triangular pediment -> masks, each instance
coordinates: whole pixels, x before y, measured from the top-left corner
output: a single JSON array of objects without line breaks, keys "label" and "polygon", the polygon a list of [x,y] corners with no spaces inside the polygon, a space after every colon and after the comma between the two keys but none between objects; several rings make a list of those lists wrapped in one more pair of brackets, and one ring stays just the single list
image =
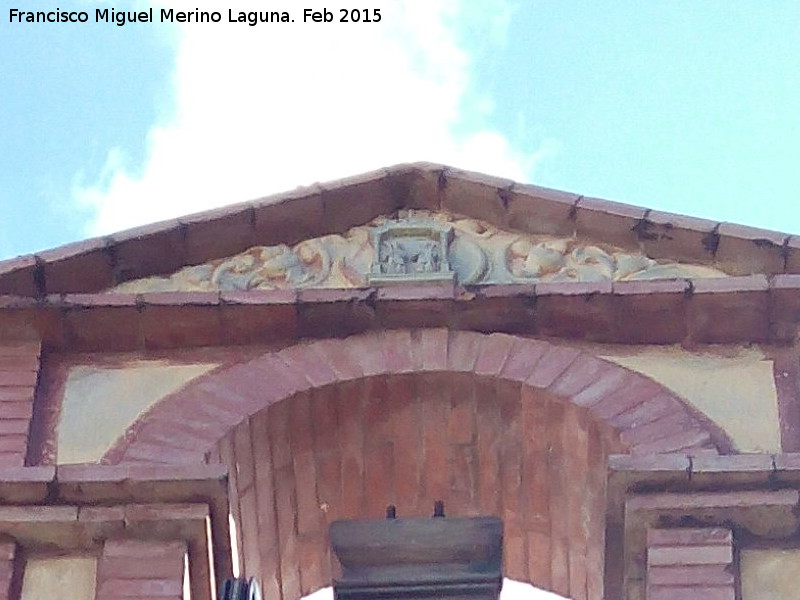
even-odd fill
[{"label": "triangular pediment", "polygon": [[[443,259],[452,260],[453,278],[464,285],[548,281],[584,281],[790,273],[800,273],[800,237],[659,212],[426,163],[394,167],[114,234],[0,262],[0,295],[41,297],[53,294],[152,289],[209,289],[230,285],[234,289],[346,287],[388,283],[368,275],[380,260],[370,233],[382,223],[414,215],[437,222],[453,230]],[[397,253],[414,252],[406,241],[396,239]]]},{"label": "triangular pediment", "polygon": [[723,277],[726,273],[710,266],[649,258],[642,251],[627,251],[611,244],[592,243],[573,237],[529,234],[495,227],[488,222],[441,211],[411,210],[377,218],[364,225],[350,228],[346,233],[309,238],[293,245],[254,246],[234,255],[183,268],[169,275],[131,280],[108,291],[122,293],[138,293],[184,291],[233,291],[308,288],[345,288],[455,281],[463,285],[482,285],[515,283],[620,281],[672,278]]}]

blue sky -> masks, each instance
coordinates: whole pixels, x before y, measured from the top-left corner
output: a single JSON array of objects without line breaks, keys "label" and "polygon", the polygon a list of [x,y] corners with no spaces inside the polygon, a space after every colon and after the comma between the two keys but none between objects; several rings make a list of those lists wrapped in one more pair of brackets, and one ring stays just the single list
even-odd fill
[{"label": "blue sky", "polygon": [[[364,0],[357,5],[382,8],[381,23],[302,23],[302,8],[290,1],[233,0],[224,4],[237,12],[267,7],[292,13],[294,24],[135,24],[9,23],[9,3],[0,14],[0,259],[116,230],[402,162],[428,160],[663,210],[800,234],[800,2],[733,1],[613,2],[512,0]],[[87,10],[93,22],[95,8],[140,9],[151,4],[143,1],[29,0],[16,6],[28,10]],[[220,10],[220,3],[207,0],[158,0],[156,8]],[[306,6],[357,7],[311,1]]]}]

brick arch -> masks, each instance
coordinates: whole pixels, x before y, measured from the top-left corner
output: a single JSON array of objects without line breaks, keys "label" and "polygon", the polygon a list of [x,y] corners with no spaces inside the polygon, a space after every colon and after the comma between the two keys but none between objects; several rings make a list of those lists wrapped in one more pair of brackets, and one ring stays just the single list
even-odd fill
[{"label": "brick arch", "polygon": [[218,459],[230,466],[232,508],[242,536],[239,551],[247,574],[260,577],[268,596],[291,600],[331,582],[326,535],[328,522],[336,518],[379,518],[387,503],[397,504],[402,515],[425,515],[434,499],[444,499],[453,514],[500,513],[506,524],[506,570],[510,577],[580,600],[602,598],[606,455],[623,452],[642,454],[678,451],[717,451],[714,429],[675,395],[648,378],[573,348],[501,334],[429,330],[386,332],[304,343],[205,375],[156,405],[140,419],[105,457],[106,462],[184,463]]},{"label": "brick arch", "polygon": [[700,449],[729,451],[732,444],[714,424],[686,404],[678,395],[643,375],[574,348],[500,333],[487,334],[439,329],[418,330],[397,330],[303,343],[204,375],[161,401],[131,426],[103,458],[104,463],[136,462],[181,463],[204,461],[206,453],[242,420],[279,401],[310,389],[373,376],[437,372],[466,373],[516,384],[524,388],[543,390],[587,411],[618,434],[628,452],[638,455]]}]

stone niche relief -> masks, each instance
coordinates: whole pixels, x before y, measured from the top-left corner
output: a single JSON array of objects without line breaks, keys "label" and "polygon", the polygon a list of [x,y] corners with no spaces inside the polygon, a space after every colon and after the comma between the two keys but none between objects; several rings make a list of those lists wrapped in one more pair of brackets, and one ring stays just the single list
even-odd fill
[{"label": "stone niche relief", "polygon": [[184,268],[169,276],[151,277],[128,281],[108,290],[117,293],[136,293],[174,291],[223,291],[301,288],[349,288],[376,285],[454,281],[465,285],[548,282],[584,282],[707,277],[724,277],[726,273],[708,266],[654,260],[639,252],[627,252],[609,245],[586,243],[577,239],[505,231],[479,220],[459,217],[444,212],[403,211],[396,217],[381,217],[364,226],[355,227],[342,235],[329,235],[303,241],[295,245],[256,246],[234,256]]},{"label": "stone niche relief", "polygon": [[369,284],[375,285],[410,282],[429,282],[454,281],[456,274],[450,267],[449,255],[451,242],[453,238],[453,229],[451,225],[430,220],[408,218],[388,221],[374,228],[372,234],[372,246],[376,253],[368,279]]}]

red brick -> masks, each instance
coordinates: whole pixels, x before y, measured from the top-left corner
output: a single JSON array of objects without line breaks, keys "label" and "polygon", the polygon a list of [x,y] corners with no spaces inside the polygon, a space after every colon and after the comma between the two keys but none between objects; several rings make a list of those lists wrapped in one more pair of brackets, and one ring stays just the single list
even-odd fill
[{"label": "red brick", "polygon": [[492,284],[494,285],[479,288],[476,293],[478,297],[489,299],[496,298],[531,298],[535,297],[536,284],[532,283],[512,283],[510,284]]},{"label": "red brick", "polygon": [[[378,289],[375,311],[377,319],[377,325],[385,329],[398,328],[434,328],[448,326],[452,319],[455,309],[454,305],[453,294],[446,298],[412,299],[392,300],[386,298],[386,293],[390,294],[394,292],[382,292],[389,287]],[[438,294],[432,289],[423,293],[433,296]],[[441,287],[443,294],[449,294],[444,290],[450,288]]]},{"label": "red brick", "polygon": [[707,294],[712,293],[717,294],[724,293],[763,292],[769,290],[769,282],[766,276],[761,274],[747,276],[710,278],[700,278],[692,279],[692,293],[696,295]]},{"label": "red brick", "polygon": [[28,401],[20,401],[18,402],[0,402],[0,419],[30,419],[33,411],[33,403]]},{"label": "red brick", "polygon": [[690,429],[686,429],[673,433],[666,437],[650,442],[636,445],[631,449],[631,453],[640,454],[663,453],[669,452],[684,451],[691,448],[696,448],[705,447],[711,441],[708,432],[696,427]]},{"label": "red brick", "polygon": [[97,596],[99,600],[133,597],[134,599],[145,598],[181,598],[183,587],[182,579],[158,579],[142,578],[140,579],[108,579],[99,583],[97,592]]},{"label": "red brick", "polygon": [[575,233],[575,221],[573,217],[574,207],[580,196],[576,194],[554,190],[533,185],[514,184],[505,194],[507,205],[507,225],[511,228],[531,233],[564,236],[572,237]]},{"label": "red brick", "polygon": [[[767,340],[769,336],[769,301],[766,285],[766,279],[762,275],[751,278],[734,278],[725,285],[719,283],[713,286],[699,282],[722,281],[726,280],[694,280],[695,293],[688,303],[689,333],[691,339],[696,342],[713,343],[751,342]],[[745,279],[749,281],[735,281]]]},{"label": "red brick", "polygon": [[721,456],[707,455],[699,455],[692,459],[692,474],[739,472],[751,472],[771,474],[779,457],[766,454],[743,454],[741,455],[725,455]]},{"label": "red brick", "polygon": [[445,169],[442,165],[420,162],[414,163],[397,165],[387,169],[387,182],[397,205],[410,209],[417,208],[437,211],[441,209],[440,200],[440,178]]},{"label": "red brick", "polygon": [[684,413],[685,411],[680,401],[670,394],[663,393],[646,400],[642,403],[609,419],[607,422],[611,425],[616,428],[625,430],[638,427],[643,424],[649,423],[655,420],[677,411]]},{"label": "red brick", "polygon": [[[245,412],[240,408],[239,403],[231,403],[229,398],[224,398],[225,390],[211,387],[211,382],[198,382],[182,392],[168,404],[157,406],[153,409],[153,414],[164,420],[191,419],[200,419],[211,422],[219,422],[227,427],[231,427],[241,421]],[[209,385],[207,389],[203,386]]]},{"label": "red brick", "polygon": [[66,337],[70,346],[76,350],[88,351],[111,350],[119,351],[143,348],[144,344],[140,312],[137,306],[119,307],[112,307],[78,308],[68,309],[63,312],[63,321]]},{"label": "red brick", "polygon": [[27,449],[28,434],[19,434],[15,435],[11,434],[6,434],[1,436],[0,437],[0,452],[5,452],[16,453],[23,458]]},{"label": "red brick", "polygon": [[580,355],[580,351],[574,348],[566,346],[558,346],[552,345],[536,364],[530,375],[525,381],[526,384],[538,388],[547,388],[563,373],[568,370]]},{"label": "red brick", "polygon": [[391,330],[382,333],[384,353],[386,357],[387,364],[391,373],[408,373],[414,370],[411,354],[411,335],[409,331],[405,330]]},{"label": "red brick", "polygon": [[111,248],[114,258],[114,279],[116,283],[153,275],[172,273],[188,263],[185,255],[184,232],[177,219],[128,230],[111,236],[112,244]]},{"label": "red brick", "polygon": [[337,376],[330,364],[306,345],[298,345],[284,349],[277,355],[295,370],[304,374],[304,375],[313,386],[322,386],[337,382]]},{"label": "red brick", "polygon": [[695,425],[694,420],[684,411],[679,409],[649,422],[639,424],[638,426],[629,428],[622,432],[621,437],[625,443],[633,445],[654,441],[665,437],[677,431],[682,431]]},{"label": "red brick", "polygon": [[624,388],[612,396],[607,396],[597,403],[591,406],[590,410],[597,417],[606,420],[631,409],[651,398],[657,396],[663,392],[663,387],[648,379],[637,375],[628,380]]},{"label": "red brick", "polygon": [[483,342],[483,337],[479,334],[469,332],[451,331],[448,339],[447,364],[449,370],[472,372]]},{"label": "red brick", "polygon": [[[267,355],[243,365],[237,370],[244,371],[250,371],[259,373],[261,378],[261,384],[256,381],[251,381],[248,393],[249,396],[260,395],[266,399],[280,399],[301,391],[308,389],[313,385],[304,369],[306,361],[297,362],[287,359],[281,352]],[[263,381],[269,381],[269,392],[263,389]],[[321,377],[324,371],[317,372],[317,377]],[[247,378],[247,373],[242,374]]]},{"label": "red brick", "polygon": [[254,303],[247,305],[243,303],[233,304],[226,301],[223,293],[223,302],[220,312],[223,342],[236,344],[249,343],[263,343],[272,341],[297,338],[298,333],[297,307],[293,304],[264,304]]},{"label": "red brick", "polygon": [[90,292],[101,290],[113,286],[112,260],[107,247],[110,240],[106,238],[94,238],[43,252],[37,255],[44,263],[43,267],[45,282],[45,292],[49,294],[57,293]]},{"label": "red brick", "polygon": [[513,336],[501,334],[492,334],[485,338],[476,361],[474,371],[477,375],[494,376],[500,373],[509,355],[516,340]]},{"label": "red brick", "polygon": [[617,341],[632,343],[645,343],[656,344],[679,343],[685,339],[687,330],[685,314],[686,294],[689,289],[689,283],[685,280],[658,280],[654,281],[637,281],[615,282],[613,286],[614,294],[621,297],[616,299],[617,321]]},{"label": "red brick", "polygon": [[639,240],[636,231],[637,224],[643,220],[646,213],[645,209],[615,202],[594,198],[581,197],[576,204],[576,232],[579,237],[584,237],[617,245],[627,249],[638,249]]},{"label": "red brick", "polygon": [[533,372],[536,365],[541,358],[552,347],[548,343],[524,339],[517,339],[514,344],[504,365],[500,373],[500,378],[516,381],[525,381]]},{"label": "red brick", "polygon": [[363,370],[361,366],[361,358],[358,353],[354,352],[347,340],[330,339],[316,342],[309,347],[311,351],[322,360],[327,361],[335,374],[337,380],[351,380],[363,377]]},{"label": "red brick", "polygon": [[453,329],[490,333],[494,332],[519,334],[536,333],[536,314],[533,300],[525,297],[499,296],[488,298],[480,294],[473,298],[471,294],[464,294],[456,300],[454,312],[449,322]]},{"label": "red brick", "polygon": [[187,264],[200,264],[213,259],[235,255],[255,245],[253,226],[254,218],[252,205],[242,203],[179,218],[185,232],[185,255]]},{"label": "red brick", "polygon": [[381,215],[392,214],[398,207],[388,184],[386,171],[380,170],[322,184],[323,221],[332,232],[343,233],[354,226],[362,225]]},{"label": "red brick", "polygon": [[125,506],[79,506],[78,521],[88,523],[119,522],[123,522],[125,518]]},{"label": "red brick", "polygon": [[164,464],[203,462],[203,453],[195,450],[185,450],[174,448],[161,444],[151,444],[137,441],[128,448],[125,452],[125,462],[132,460],[136,460]]},{"label": "red brick", "polygon": [[783,248],[788,235],[771,231],[727,223],[723,223],[718,228],[719,242],[715,255],[716,262],[720,268],[733,275],[747,275],[755,273],[766,274],[782,273],[784,269],[784,261]]},{"label": "red brick", "polygon": [[211,305],[205,306],[195,305],[175,306],[155,305],[145,302],[141,315],[142,332],[145,346],[149,349],[171,348],[201,345],[218,345],[222,338],[222,333],[219,307]]},{"label": "red brick", "polygon": [[446,369],[448,361],[447,357],[449,333],[446,329],[424,329],[419,332],[419,340],[414,350],[423,371],[442,371]]},{"label": "red brick", "polygon": [[601,341],[614,340],[616,328],[616,311],[611,282],[607,282],[587,283],[576,282],[536,284],[536,295],[537,330],[542,335],[549,335],[561,337]]},{"label": "red brick", "polygon": [[[169,447],[178,450],[188,450],[205,453],[216,443],[225,431],[220,431],[220,436],[208,440],[206,431],[201,435],[197,435],[197,429],[187,429],[180,423],[174,423],[166,420],[154,421],[150,421],[143,424],[139,429],[135,439],[136,444],[143,443]],[[212,433],[214,430],[209,428]]]},{"label": "red brick", "polygon": [[113,558],[118,557],[122,557],[135,558],[144,556],[169,558],[178,555],[182,557],[186,552],[186,543],[181,541],[158,541],[127,539],[121,539],[117,540],[107,540],[104,545],[103,552],[103,557]]},{"label": "red brick", "polygon": [[502,191],[512,188],[513,181],[471,172],[447,168],[443,175],[444,185],[442,199],[442,208],[451,212],[486,221],[500,227],[504,226],[506,220],[504,201],[502,197]]},{"label": "red brick", "polygon": [[6,358],[13,359],[16,357],[29,356],[39,356],[41,343],[38,341],[19,341],[15,342],[5,341],[0,347],[0,360],[5,360]]},{"label": "red brick", "polygon": [[27,435],[29,431],[29,419],[21,419],[5,418],[0,420],[0,435]]},{"label": "red brick", "polygon": [[389,372],[389,365],[386,364],[386,359],[380,338],[374,334],[352,337],[347,342],[348,346],[352,348],[352,352],[360,357],[362,368],[365,376],[372,376],[382,374]]},{"label": "red brick", "polygon": [[700,586],[704,585],[715,586],[733,585],[735,576],[720,565],[687,565],[685,566],[653,567],[648,570],[648,583],[654,586],[669,585]]},{"label": "red brick", "polygon": [[674,586],[654,586],[648,593],[647,600],[735,600],[735,592],[732,586],[718,587]]},{"label": "red brick", "polygon": [[677,528],[661,529],[649,528],[647,534],[647,542],[648,546],[687,546],[700,545],[704,546],[713,545],[731,546],[732,542],[732,534],[730,529],[724,528]]},{"label": "red brick", "polygon": [[0,453],[0,467],[19,467],[23,466],[25,457],[24,454],[17,451],[4,451]]},{"label": "red brick", "polygon": [[[302,337],[319,337],[323,331],[326,337],[341,337],[361,333],[374,327],[376,319],[375,310],[368,301],[373,291],[368,290],[347,290],[341,293],[330,290],[321,290],[317,293],[310,290],[302,290],[299,296],[298,313],[298,335]],[[314,301],[308,301],[309,297],[314,297]]]},{"label": "red brick", "polygon": [[454,282],[445,282],[441,283],[433,283],[421,285],[407,284],[402,285],[378,287],[376,295],[377,300],[386,302],[397,301],[412,301],[416,300],[420,301],[433,300],[452,300],[455,296],[455,286]]},{"label": "red brick", "polygon": [[0,369],[0,387],[35,387],[38,379],[38,371],[13,371]]},{"label": "red brick", "polygon": [[[184,411],[189,407],[195,412],[216,415],[230,425],[237,424],[246,416],[263,408],[271,401],[281,399],[284,395],[276,383],[277,378],[270,378],[271,385],[267,386],[262,382],[260,389],[252,382],[257,376],[258,371],[254,370],[247,374],[247,380],[238,379],[237,375],[246,371],[241,364],[224,371],[213,377],[205,378],[180,391]],[[189,417],[186,411],[184,419]],[[170,414],[171,418],[178,414]]]},{"label": "red brick", "polygon": [[5,506],[0,506],[0,521],[27,523],[65,523],[76,522],[78,517],[78,508],[74,506]]},{"label": "red brick", "polygon": [[709,240],[714,239],[712,234],[718,226],[716,222],[696,218],[656,211],[648,211],[645,219],[640,222],[636,232],[643,246],[646,255],[652,258],[707,263],[713,259],[713,248],[709,246]]},{"label": "red brick", "polygon": [[565,398],[569,398],[586,388],[598,378],[602,373],[619,368],[607,361],[584,354],[580,354],[575,360],[572,365],[551,383],[547,388],[551,393]]},{"label": "red brick", "polygon": [[104,579],[134,579],[139,578],[168,579],[183,575],[184,563],[183,556],[177,554],[170,556],[153,557],[146,555],[134,557],[108,557],[100,561],[98,565],[98,576]]},{"label": "red brick", "polygon": [[605,373],[600,375],[597,380],[573,396],[572,402],[580,406],[591,407],[597,404],[607,397],[623,389],[633,381],[640,377],[632,372],[620,367],[619,369],[610,370]]},{"label": "red brick", "polygon": [[320,186],[312,186],[254,201],[254,235],[258,244],[270,246],[282,243],[290,245],[331,232],[330,225],[324,218]]},{"label": "red brick", "polygon": [[148,521],[204,520],[209,514],[209,509],[206,504],[198,503],[149,503],[147,504],[129,504],[125,506],[125,518],[127,523]]},{"label": "red brick", "polygon": [[641,472],[645,471],[660,472],[671,472],[688,476],[690,465],[688,456],[682,454],[641,456],[623,455],[613,455],[608,457],[608,468],[610,472]]},{"label": "red brick", "polygon": [[8,348],[14,353],[7,355],[0,354],[0,370],[17,371],[38,372],[39,368],[39,362],[38,349],[35,353],[31,352],[23,352],[15,353],[13,348]]},{"label": "red brick", "polygon": [[770,280],[770,331],[772,340],[785,343],[791,343],[795,338],[798,329],[797,324],[800,320],[800,274],[782,274],[773,276]]},{"label": "red brick", "polygon": [[800,236],[794,235],[789,237],[785,247],[786,255],[786,263],[785,272],[795,274],[800,272]]},{"label": "red brick", "polygon": [[32,255],[27,255],[14,258],[8,260],[0,261],[0,295],[6,295],[27,296],[32,297],[37,296],[44,290],[39,290],[36,278],[37,263],[36,258]]},{"label": "red brick", "polygon": [[648,565],[693,565],[710,564],[714,565],[731,563],[733,556],[733,552],[730,544],[724,545],[716,545],[666,546],[652,546],[648,548]]}]

